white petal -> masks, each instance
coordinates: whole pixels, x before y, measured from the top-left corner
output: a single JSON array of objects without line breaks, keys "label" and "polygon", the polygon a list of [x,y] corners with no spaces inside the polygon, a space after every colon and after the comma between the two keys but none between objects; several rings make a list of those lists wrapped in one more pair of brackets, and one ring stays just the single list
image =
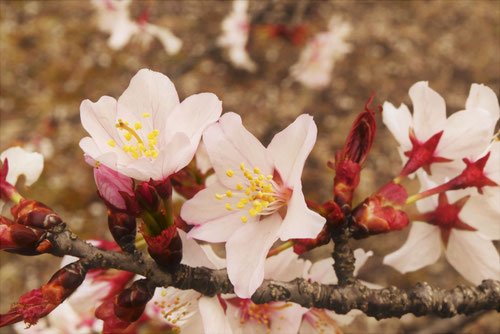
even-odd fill
[{"label": "white petal", "polygon": [[201,141],[195,154],[197,168],[203,173],[206,173],[209,169],[213,168],[209,158],[208,153],[204,144],[203,141]]},{"label": "white petal", "polygon": [[470,198],[460,212],[459,217],[462,221],[475,228],[488,239],[495,240],[500,239],[500,187],[494,187],[495,191],[491,192],[492,198],[488,198],[487,194],[473,196]]},{"label": "white petal", "polygon": [[427,82],[419,82],[410,87],[409,94],[413,104],[413,120],[415,133],[418,140],[425,141],[435,134],[443,130],[446,122],[446,107],[444,99],[437,93],[429,87]]},{"label": "white petal", "polygon": [[[240,170],[240,163],[244,163],[245,168],[251,170],[255,167],[259,168],[262,174],[266,175],[273,174],[273,168],[271,163],[268,159],[266,150],[257,138],[256,138],[242,125],[240,116],[234,113],[226,113],[220,118],[219,122],[209,127],[203,135],[203,140],[217,176],[222,183],[228,187],[234,189],[237,183],[243,183],[248,182]],[[229,178],[226,174],[227,169],[232,169],[235,173],[233,177]]]},{"label": "white petal", "polygon": [[243,223],[241,220],[241,213],[234,212],[225,216],[212,220],[200,225],[198,225],[191,229],[188,236],[196,239],[214,243],[227,241],[235,232],[245,224],[257,221],[257,218],[251,217],[247,218],[247,223]]},{"label": "white petal", "polygon": [[489,143],[491,135],[491,127],[492,117],[487,111],[480,109],[474,110],[463,110],[452,114],[446,121],[445,130],[435,151],[436,155],[451,159],[461,159],[465,157],[471,159],[475,158],[482,153]]},{"label": "white petal", "polygon": [[450,264],[465,278],[475,284],[480,284],[483,279],[491,279],[500,280],[500,258],[496,249],[492,242],[486,239],[476,232],[464,231],[453,229],[451,233],[446,251],[446,256]]},{"label": "white petal", "polygon": [[489,148],[490,154],[489,158],[484,169],[484,174],[499,185],[500,185],[500,141],[494,141]]},{"label": "white petal", "polygon": [[360,269],[373,254],[373,251],[371,251],[365,252],[363,249],[359,248],[355,250],[354,251],[355,262],[354,267],[355,267],[353,275],[356,277]]},{"label": "white petal", "polygon": [[303,272],[304,270],[305,262],[303,259],[299,259],[298,255],[294,253],[292,248],[289,248],[276,255],[267,258],[265,262],[265,279],[272,279],[282,281],[290,281],[298,277],[302,277]]},{"label": "white petal", "polygon": [[272,318],[270,324],[271,333],[297,333],[299,329],[302,320],[302,316],[309,310],[297,304],[281,302],[271,302],[272,306],[278,308],[287,305],[289,305],[285,307],[277,310],[272,314]]},{"label": "white petal", "polygon": [[413,147],[409,138],[409,130],[412,126],[412,116],[408,108],[405,104],[401,104],[400,108],[395,108],[391,103],[385,102],[383,105],[383,112],[382,114],[383,122],[391,132],[395,138],[401,146],[404,152],[405,151],[409,150]]},{"label": "white petal", "polygon": [[226,243],[227,265],[227,270],[229,278],[233,285],[235,293],[241,298],[249,298],[261,284],[264,278],[264,265],[267,254],[273,244],[277,239],[277,234],[281,221],[281,217],[276,213],[259,221],[248,223],[236,231]]},{"label": "white petal", "polygon": [[312,149],[316,140],[317,128],[313,120],[312,116],[304,114],[297,118],[294,122],[282,131],[275,135],[268,147],[268,151],[271,157],[274,161],[275,166],[287,187],[292,188],[300,181],[305,161]]},{"label": "white petal", "polygon": [[491,126],[491,130],[493,131],[498,120],[500,116],[500,110],[498,98],[494,91],[492,89],[481,84],[472,84],[468,98],[466,102],[466,109],[481,109],[485,110],[489,112],[493,119]]},{"label": "white petal", "polygon": [[6,181],[12,185],[15,186],[20,175],[25,175],[25,185],[30,186],[39,178],[42,172],[44,164],[43,156],[41,154],[34,152],[28,152],[20,147],[11,147],[1,153],[0,160],[3,162],[7,157],[8,161],[8,171]]},{"label": "white petal", "polygon": [[229,322],[219,301],[217,297],[208,297],[202,296],[198,303],[199,308],[202,319],[204,331],[206,333],[228,334],[232,333],[232,331]]},{"label": "white petal", "polygon": [[413,222],[408,238],[404,245],[398,250],[388,255],[384,258],[383,263],[391,266],[402,273],[414,271],[431,264],[435,263],[439,258],[441,254],[441,241],[439,228],[429,224],[420,222]]},{"label": "white petal", "polygon": [[215,265],[211,261],[206,254],[204,249],[194,240],[190,238],[187,238],[186,233],[178,228],[179,235],[182,241],[182,259],[181,263],[193,267],[206,267],[210,269],[216,269]]},{"label": "white petal", "polygon": [[160,27],[150,24],[146,24],[144,27],[148,33],[158,38],[161,43],[166,51],[169,55],[173,55],[179,52],[182,46],[182,41],[173,34],[170,30],[166,28]]},{"label": "white petal", "polygon": [[300,179],[299,182],[295,187],[291,199],[289,200],[287,212],[279,232],[280,239],[284,241],[293,238],[315,238],[322,229],[326,220],[321,216],[307,207],[301,188]]},{"label": "white petal", "polygon": [[318,282],[324,284],[337,284],[338,280],[336,276],[335,272],[333,268],[334,260],[330,257],[314,262],[311,267],[305,278],[312,280],[314,282]]}]

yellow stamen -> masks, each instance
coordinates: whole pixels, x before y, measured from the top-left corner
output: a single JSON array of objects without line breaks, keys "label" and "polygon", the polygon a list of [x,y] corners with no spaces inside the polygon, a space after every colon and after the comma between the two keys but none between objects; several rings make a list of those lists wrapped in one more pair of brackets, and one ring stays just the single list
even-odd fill
[{"label": "yellow stamen", "polygon": [[246,223],[248,221],[246,216],[242,216],[241,219],[243,223]]},{"label": "yellow stamen", "polygon": [[221,199],[225,196],[224,195],[216,194],[215,193],[215,197],[220,200]]},{"label": "yellow stamen", "polygon": [[243,161],[240,165],[240,168],[243,172],[245,169]]},{"label": "yellow stamen", "polygon": [[226,196],[230,198],[233,197],[233,193],[229,190],[226,191]]},{"label": "yellow stamen", "polygon": [[150,114],[148,113],[144,113],[143,112],[142,117],[146,118],[150,116]]},{"label": "yellow stamen", "polygon": [[231,205],[228,203],[227,204],[226,202],[225,207],[228,211],[231,211],[232,209]]},{"label": "yellow stamen", "polygon": [[142,129],[142,124],[140,122],[136,122],[134,125],[134,128],[137,130]]},{"label": "yellow stamen", "polygon": [[130,148],[129,148],[131,152],[136,152],[137,151],[137,147],[135,146],[130,146]]},{"label": "yellow stamen", "polygon": [[156,159],[158,157],[159,153],[159,152],[155,150],[154,152],[153,150],[153,158]]},{"label": "yellow stamen", "polygon": [[234,175],[234,171],[233,171],[230,169],[229,168],[226,172],[226,174],[228,177],[232,177]]},{"label": "yellow stamen", "polygon": [[96,161],[94,165],[95,167],[99,167],[100,166],[100,162],[98,161]]},{"label": "yellow stamen", "polygon": [[255,175],[256,173],[257,175],[260,174],[260,169],[256,167],[255,167],[253,171]]},{"label": "yellow stamen", "polygon": [[241,200],[241,203],[246,204],[248,204],[249,200],[246,198],[241,198],[240,202]]},{"label": "yellow stamen", "polygon": [[126,133],[125,132],[124,137],[127,141],[131,140],[132,136],[132,134],[130,133]]},{"label": "yellow stamen", "polygon": [[123,146],[123,151],[125,152],[129,152],[130,148],[130,146],[126,145]]},{"label": "yellow stamen", "polygon": [[265,176],[261,174],[260,174],[258,178],[259,181],[261,181],[265,179]]},{"label": "yellow stamen", "polygon": [[266,176],[267,180],[272,180],[273,178],[273,176],[272,175],[268,175]]},{"label": "yellow stamen", "polygon": [[239,209],[241,209],[245,207],[245,203],[244,205],[241,201],[235,206]]},{"label": "yellow stamen", "polygon": [[131,154],[134,159],[138,159],[139,156],[137,152],[131,152]]},{"label": "yellow stamen", "polygon": [[237,190],[242,190],[243,188],[244,187],[240,184],[237,184],[236,186]]},{"label": "yellow stamen", "polygon": [[116,144],[114,140],[110,139],[111,140],[107,140],[109,141],[107,142],[109,146],[114,147],[116,146]]},{"label": "yellow stamen", "polygon": [[249,210],[249,214],[253,217],[257,215],[258,211],[254,208],[253,208]]}]

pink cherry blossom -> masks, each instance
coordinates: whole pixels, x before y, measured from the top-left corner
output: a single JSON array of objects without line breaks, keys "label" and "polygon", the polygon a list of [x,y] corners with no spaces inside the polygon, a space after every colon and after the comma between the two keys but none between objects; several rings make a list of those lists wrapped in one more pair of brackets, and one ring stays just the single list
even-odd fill
[{"label": "pink cherry blossom", "polygon": [[113,98],[105,96],[94,103],[88,100],[83,101],[80,108],[80,114],[83,126],[91,136],[83,138],[80,142],[80,146],[85,153],[100,163],[122,174],[141,181],[163,180],[173,173],[183,168],[192,160],[200,141],[203,130],[218,119],[222,110],[221,101],[212,93],[203,93],[190,96],[180,103],[174,86],[170,80],[163,74],[142,68],[132,79],[129,86],[117,101]]},{"label": "pink cherry blossom", "polygon": [[[404,163],[408,160],[402,153],[412,151],[416,144],[428,149],[432,146],[426,161],[420,165],[430,165],[432,174],[450,177],[456,176],[465,166],[461,160],[465,158],[476,158],[488,145],[492,137],[495,125],[500,116],[497,96],[491,89],[482,85],[472,84],[465,110],[453,113],[450,117],[446,117],[445,101],[441,96],[429,87],[427,82],[419,82],[410,87],[409,94],[413,104],[413,116],[405,105],[401,104],[400,108],[395,108],[391,103],[385,102],[383,108],[383,120],[400,145],[399,151]],[[431,163],[440,160],[452,160],[450,162]],[[410,132],[413,131],[414,143],[410,139]],[[434,141],[433,145],[429,145],[430,141]]]},{"label": "pink cherry blossom", "polygon": [[[417,206],[426,222],[418,220],[413,222],[407,241],[400,249],[384,257],[384,263],[393,267],[403,273],[414,271],[436,262],[444,249],[447,260],[463,277],[475,284],[480,284],[483,279],[500,279],[500,258],[496,249],[491,241],[492,237],[498,238],[500,217],[498,210],[484,212],[484,201],[471,201],[474,197],[468,198],[463,196],[471,193],[467,190],[448,192],[438,195],[423,199],[417,202]],[[433,188],[436,184],[423,172],[417,172],[423,190]],[[486,222],[480,222],[482,216],[487,216]]]},{"label": "pink cherry blossom", "polygon": [[296,121],[275,136],[266,149],[254,136],[243,127],[240,117],[233,113],[225,113],[218,122],[207,129],[202,137],[217,177],[217,181],[209,186],[183,205],[180,216],[190,224],[196,225],[189,233],[190,237],[211,242],[226,242],[227,266],[228,274],[238,296],[242,298],[249,298],[261,283],[264,277],[264,263],[268,252],[277,239],[286,240],[293,238],[314,238],[322,229],[325,219],[307,208],[302,190],[301,175],[305,161],[315,142],[317,130],[311,115],[300,115]]},{"label": "pink cherry blossom", "polygon": [[178,53],[182,45],[182,41],[173,34],[169,29],[151,24],[144,21],[139,22],[133,21],[130,17],[130,12],[129,7],[132,0],[92,0],[91,2],[97,10],[98,21],[98,25],[101,30],[111,35],[108,41],[109,47],[116,50],[123,48],[134,36],[139,37],[144,43],[149,43],[153,36],[159,39],[167,53],[171,55]]},{"label": "pink cherry blossom", "polygon": [[250,57],[246,49],[246,45],[248,41],[248,37],[250,29],[250,22],[247,11],[248,7],[248,0],[235,0],[233,3],[233,11],[226,17],[222,23],[223,34],[218,38],[217,43],[220,46],[228,49],[229,57],[232,64],[237,68],[243,69],[252,72],[256,70],[256,65]]},{"label": "pink cherry blossom", "polygon": [[330,19],[328,31],[317,34],[309,41],[300,55],[299,61],[291,67],[291,76],[297,81],[311,88],[318,89],[324,88],[329,84],[334,66],[335,62],[351,51],[351,45],[345,42],[351,31],[351,25],[343,20],[339,16],[335,16]]}]

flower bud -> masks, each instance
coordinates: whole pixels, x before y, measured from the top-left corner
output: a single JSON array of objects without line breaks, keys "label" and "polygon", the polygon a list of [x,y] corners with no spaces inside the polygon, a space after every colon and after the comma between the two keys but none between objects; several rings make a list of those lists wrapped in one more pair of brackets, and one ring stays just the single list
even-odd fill
[{"label": "flower bud", "polygon": [[21,199],[20,203],[12,208],[11,210],[15,223],[42,229],[50,229],[57,226],[65,226],[60,217],[51,209],[42,203],[37,201],[29,200],[25,199]]},{"label": "flower bud", "polygon": [[143,235],[148,245],[148,251],[151,257],[161,266],[169,271],[175,270],[182,260],[182,242],[175,225],[169,227],[161,232],[161,234],[157,236],[151,236]]},{"label": "flower bud", "polygon": [[195,166],[188,165],[188,166],[177,172],[170,177],[171,183],[175,191],[187,199],[190,199],[200,191],[204,189],[205,187],[204,183],[205,177]]},{"label": "flower bud", "polygon": [[24,322],[31,324],[36,324],[39,319],[47,315],[53,310],[75,291],[80,286],[84,279],[87,271],[81,261],[77,261],[66,266],[61,269],[54,274],[47,284],[38,289],[33,290],[21,296],[18,302],[12,306],[10,310],[5,314],[0,314],[0,328],[24,320]]},{"label": "flower bud", "polygon": [[126,194],[133,198],[134,194],[133,188],[134,184],[133,180],[129,177],[123,175],[103,165],[96,162],[94,169],[94,178],[100,197],[104,200],[108,207],[110,206],[118,210],[127,210],[127,202],[122,194]]},{"label": "flower bud", "polygon": [[153,296],[155,288],[150,283],[147,279],[142,279],[134,282],[129,288],[125,289],[114,298],[114,312],[117,317],[123,321],[132,322],[138,320],[144,311],[146,305]]},{"label": "flower bud", "polygon": [[156,181],[151,179],[149,182],[150,185],[154,187],[158,194],[162,199],[166,199],[171,197],[172,195],[172,185],[169,177],[167,179],[160,181]]},{"label": "flower bud", "polygon": [[327,244],[331,240],[331,235],[328,226],[325,224],[323,228],[320,232],[316,238],[310,239],[294,239],[295,243],[293,247],[293,251],[297,254],[300,255],[308,251],[320,246]]},{"label": "flower bud", "polygon": [[49,240],[45,239],[47,232],[44,230],[20,224],[10,224],[12,225],[0,224],[0,249],[10,252],[25,255],[37,255],[48,252],[52,249],[52,245]]},{"label": "flower bud", "polygon": [[135,194],[139,204],[142,208],[150,212],[158,211],[159,205],[159,200],[158,195],[154,187],[146,182],[143,182],[139,185],[138,185],[135,191]]},{"label": "flower bud", "polygon": [[125,213],[119,212],[112,209],[108,207],[108,226],[111,233],[114,239],[123,250],[130,253],[136,249],[134,244],[136,235],[136,218]]},{"label": "flower bud", "polygon": [[358,163],[351,161],[344,161],[337,164],[336,168],[336,172],[334,180],[334,199],[337,204],[345,210],[343,211],[348,211],[352,202],[353,195],[355,190],[359,184],[360,180],[360,175],[361,167]]},{"label": "flower bud", "polygon": [[402,229],[408,225],[409,221],[405,212],[400,210],[405,203],[407,196],[405,189],[400,185],[392,182],[382,188],[355,208],[352,215],[353,223],[352,228],[354,237],[359,239],[371,235],[393,231]]}]

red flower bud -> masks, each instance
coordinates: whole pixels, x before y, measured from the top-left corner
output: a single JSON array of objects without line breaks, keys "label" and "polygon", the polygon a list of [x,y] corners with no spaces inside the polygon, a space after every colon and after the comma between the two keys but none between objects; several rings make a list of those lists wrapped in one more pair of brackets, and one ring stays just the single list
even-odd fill
[{"label": "red flower bud", "polygon": [[409,221],[405,212],[400,210],[406,201],[407,194],[404,188],[400,185],[392,182],[382,188],[355,208],[352,215],[353,221],[353,236],[356,238],[363,238],[369,235],[379,234],[402,229],[408,225]]},{"label": "red flower bud", "polygon": [[114,239],[123,250],[132,253],[135,249],[136,225],[136,218],[125,213],[115,211],[108,207],[108,226],[111,233]]},{"label": "red flower bud", "polygon": [[146,182],[143,182],[139,185],[138,185],[135,191],[136,197],[140,206],[144,209],[151,212],[157,211],[159,207],[159,199],[156,191],[154,187]]},{"label": "red flower bud", "polygon": [[28,226],[44,229],[50,229],[57,226],[65,226],[60,217],[51,209],[42,203],[37,201],[29,200],[25,199],[21,199],[20,203],[12,208],[11,210],[15,223],[22,224]]},{"label": "red flower bud", "polygon": [[47,315],[60,304],[76,290],[84,280],[87,270],[80,261],[65,266],[54,274],[47,284],[38,289],[33,290],[21,296],[18,302],[12,306],[8,313],[0,315],[0,328],[24,320],[24,322],[31,324],[36,324],[39,319]]},{"label": "red flower bud", "polygon": [[300,255],[308,251],[320,246],[327,244],[331,240],[331,235],[328,226],[325,224],[323,228],[315,239],[294,239],[295,243],[293,249],[296,254]]},{"label": "red flower bud", "polygon": [[171,183],[175,191],[187,199],[190,199],[196,195],[197,193],[205,188],[204,179],[205,181],[205,177],[195,166],[188,165],[188,166],[174,174],[170,177]]},{"label": "red flower bud", "polygon": [[361,167],[358,163],[350,161],[344,161],[337,164],[336,168],[336,172],[334,180],[334,200],[340,207],[345,208],[345,211],[348,211],[352,202],[353,195],[355,190],[359,184],[360,178]]},{"label": "red flower bud", "polygon": [[148,251],[151,257],[161,266],[169,271],[175,270],[182,260],[182,242],[175,225],[169,227],[161,232],[161,234],[157,236],[148,236],[144,234],[144,237],[148,246]]},{"label": "red flower bud", "polygon": [[45,239],[46,234],[45,230],[19,224],[10,224],[12,225],[0,224],[0,249],[10,252],[25,255],[37,255],[48,252],[52,249],[52,245],[49,240]]},{"label": "red flower bud", "polygon": [[172,185],[170,179],[171,178],[168,178],[162,181],[156,181],[151,179],[149,182],[150,185],[154,187],[158,194],[162,199],[166,199],[171,197],[172,195]]},{"label": "red flower bud", "polygon": [[153,287],[147,279],[142,279],[136,281],[129,287],[116,296],[114,300],[114,312],[117,317],[124,321],[133,322],[139,319],[143,312],[147,303],[150,301],[154,294],[155,287]]}]

